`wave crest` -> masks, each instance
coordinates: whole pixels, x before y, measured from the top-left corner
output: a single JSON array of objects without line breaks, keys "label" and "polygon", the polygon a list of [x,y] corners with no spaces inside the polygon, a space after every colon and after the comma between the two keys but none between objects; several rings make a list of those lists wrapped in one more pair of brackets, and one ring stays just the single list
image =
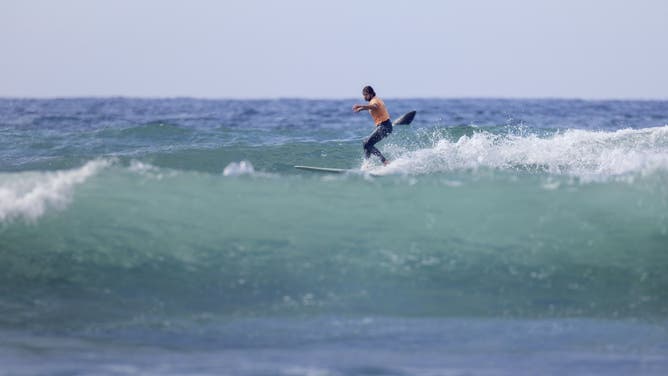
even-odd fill
[{"label": "wave crest", "polygon": [[45,214],[48,208],[63,209],[69,204],[73,188],[77,185],[82,183],[102,169],[112,164],[107,160],[90,161],[80,168],[62,171],[44,172],[31,172],[9,173],[0,174],[0,223],[23,218],[26,222],[33,222]]},{"label": "wave crest", "polygon": [[526,171],[575,176],[583,178],[608,177],[639,173],[646,174],[661,170],[668,170],[668,126],[641,129],[627,129],[610,132],[579,130],[569,130],[548,136],[496,134],[486,131],[476,132],[471,135],[464,135],[455,140],[444,138],[438,139],[432,147],[400,153],[400,157],[382,171],[386,173],[415,173],[419,174],[485,168]]}]

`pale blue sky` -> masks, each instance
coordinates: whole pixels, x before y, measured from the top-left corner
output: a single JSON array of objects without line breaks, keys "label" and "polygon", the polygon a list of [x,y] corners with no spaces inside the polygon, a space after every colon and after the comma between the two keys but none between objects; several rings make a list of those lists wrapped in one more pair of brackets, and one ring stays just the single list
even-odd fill
[{"label": "pale blue sky", "polygon": [[668,1],[662,0],[465,0],[459,1],[247,0],[231,1],[99,0],[0,0],[0,97],[108,96],[113,95],[152,97],[191,96],[213,98],[274,98],[278,97],[341,98],[359,97],[362,85],[371,84],[385,97],[533,97],[668,99]]}]

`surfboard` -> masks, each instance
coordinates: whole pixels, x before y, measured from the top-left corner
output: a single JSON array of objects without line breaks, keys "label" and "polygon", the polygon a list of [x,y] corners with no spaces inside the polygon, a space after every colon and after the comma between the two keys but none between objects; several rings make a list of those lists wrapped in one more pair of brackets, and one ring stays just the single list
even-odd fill
[{"label": "surfboard", "polygon": [[296,165],[295,168],[298,169],[310,171],[320,172],[327,173],[337,173],[341,174],[342,173],[354,171],[354,170],[349,169],[329,168],[325,167],[307,166]]},{"label": "surfboard", "polygon": [[321,173],[340,174],[349,173],[358,174],[362,174],[375,177],[382,176],[381,174],[372,171],[368,171],[364,172],[358,169],[350,169],[330,168],[326,167],[306,166],[296,165],[295,168],[297,169]]}]

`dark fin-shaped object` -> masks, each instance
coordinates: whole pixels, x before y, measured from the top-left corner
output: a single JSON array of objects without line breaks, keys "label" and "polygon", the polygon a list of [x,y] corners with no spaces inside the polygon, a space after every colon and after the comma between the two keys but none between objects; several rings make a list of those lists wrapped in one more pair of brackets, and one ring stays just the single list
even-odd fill
[{"label": "dark fin-shaped object", "polygon": [[407,113],[401,116],[396,120],[393,123],[393,125],[406,125],[410,124],[413,120],[416,114],[415,110]]}]

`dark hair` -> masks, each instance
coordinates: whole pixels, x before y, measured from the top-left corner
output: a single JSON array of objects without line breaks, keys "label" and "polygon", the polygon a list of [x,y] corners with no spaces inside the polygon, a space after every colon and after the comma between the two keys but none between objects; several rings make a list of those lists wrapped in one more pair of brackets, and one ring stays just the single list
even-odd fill
[{"label": "dark hair", "polygon": [[362,91],[364,93],[362,94],[367,94],[367,93],[372,95],[373,96],[377,95],[376,94],[374,90],[371,86],[365,86]]}]

